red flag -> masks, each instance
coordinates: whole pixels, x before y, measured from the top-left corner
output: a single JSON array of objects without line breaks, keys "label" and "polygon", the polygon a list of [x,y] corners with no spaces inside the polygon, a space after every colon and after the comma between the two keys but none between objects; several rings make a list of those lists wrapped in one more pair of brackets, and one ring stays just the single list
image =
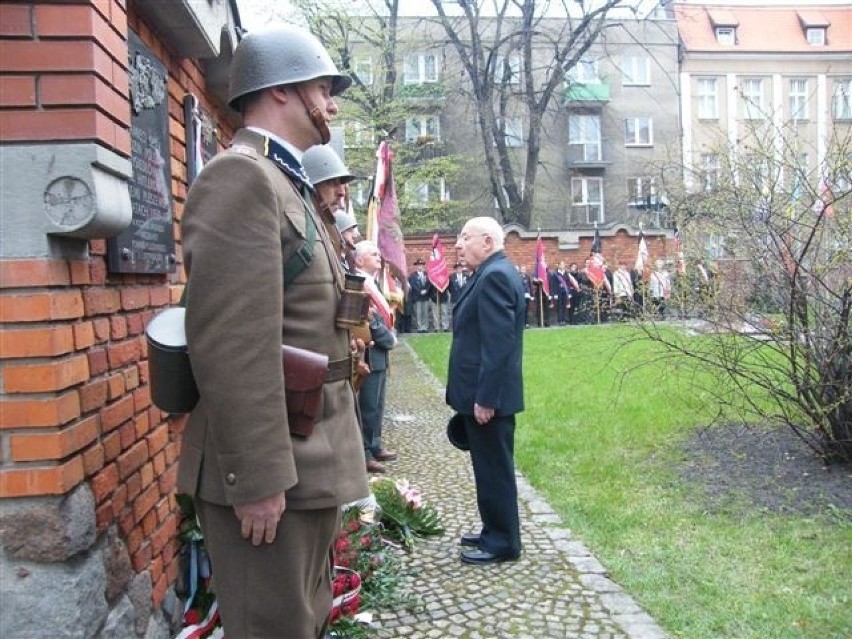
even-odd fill
[{"label": "red flag", "polygon": [[549,296],[550,294],[549,284],[547,270],[547,266],[543,241],[539,235],[536,244],[536,252],[535,263],[533,271],[533,278],[540,281],[544,293]]},{"label": "red flag", "polygon": [[449,281],[449,273],[447,264],[445,259],[443,246],[439,238],[438,234],[434,234],[432,242],[432,250],[427,265],[427,275],[428,279],[439,291],[443,292],[448,287]]},{"label": "red flag", "polygon": [[607,281],[604,266],[604,261],[602,255],[599,253],[593,253],[587,261],[586,264],[586,269],[589,280],[590,280],[595,288],[598,288]]},{"label": "red flag", "polygon": [[382,141],[377,152],[377,166],[372,199],[368,208],[366,239],[372,239],[377,245],[383,258],[391,264],[396,274],[407,274],[407,270],[405,249],[392,171],[393,154],[387,142]]}]

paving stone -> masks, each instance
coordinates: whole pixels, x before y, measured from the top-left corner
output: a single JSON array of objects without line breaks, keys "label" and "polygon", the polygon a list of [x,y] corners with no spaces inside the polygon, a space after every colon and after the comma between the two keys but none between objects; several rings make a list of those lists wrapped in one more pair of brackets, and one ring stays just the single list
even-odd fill
[{"label": "paving stone", "polygon": [[405,335],[394,352],[388,382],[383,439],[386,447],[399,451],[399,459],[385,463],[390,477],[409,480],[439,512],[446,531],[442,537],[418,540],[410,553],[399,553],[404,573],[403,586],[418,604],[408,609],[383,610],[377,616],[376,639],[388,639],[665,639],[665,633],[621,588],[607,577],[607,571],[521,474],[517,474],[523,553],[518,561],[485,566],[468,566],[459,561],[459,535],[479,529],[472,468],[467,454],[452,447],[446,439],[445,426],[453,411],[444,404],[444,388],[412,351]]}]

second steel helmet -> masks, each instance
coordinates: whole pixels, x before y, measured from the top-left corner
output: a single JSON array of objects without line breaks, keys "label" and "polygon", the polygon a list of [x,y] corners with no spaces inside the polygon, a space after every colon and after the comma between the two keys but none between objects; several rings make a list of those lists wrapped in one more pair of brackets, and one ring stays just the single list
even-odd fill
[{"label": "second steel helmet", "polygon": [[355,178],[332,147],[328,145],[317,145],[307,149],[302,158],[302,164],[309,178],[314,185],[336,178],[345,183]]},{"label": "second steel helmet", "polygon": [[332,81],[332,95],[337,95],[349,87],[352,81],[350,77],[341,74],[320,41],[308,31],[291,25],[279,25],[253,31],[244,36],[236,48],[230,70],[228,104],[237,110],[240,98],[259,90],[280,85],[304,82],[322,77],[330,77]]}]

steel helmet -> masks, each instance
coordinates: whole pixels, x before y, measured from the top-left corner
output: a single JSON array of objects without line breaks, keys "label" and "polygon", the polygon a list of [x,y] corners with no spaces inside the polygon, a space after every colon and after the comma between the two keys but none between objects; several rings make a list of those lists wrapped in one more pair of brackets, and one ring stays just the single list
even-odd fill
[{"label": "steel helmet", "polygon": [[354,215],[342,210],[338,210],[334,214],[336,229],[341,233],[354,227],[357,227],[357,222]]},{"label": "steel helmet", "polygon": [[350,77],[341,74],[318,38],[306,30],[290,25],[279,25],[253,31],[244,36],[236,48],[230,70],[228,105],[238,110],[239,99],[255,91],[280,85],[299,83],[323,77],[330,77],[332,81],[332,95],[337,95],[349,87],[352,81]]},{"label": "steel helmet", "polygon": [[314,185],[336,178],[345,183],[350,181],[356,177],[351,174],[334,149],[328,145],[315,145],[307,150],[302,157],[302,164],[309,178]]}]

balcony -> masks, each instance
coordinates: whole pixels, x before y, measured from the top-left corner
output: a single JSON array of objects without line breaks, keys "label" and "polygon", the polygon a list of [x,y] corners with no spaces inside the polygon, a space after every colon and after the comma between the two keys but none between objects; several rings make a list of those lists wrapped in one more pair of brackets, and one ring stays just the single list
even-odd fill
[{"label": "balcony", "polygon": [[563,101],[563,105],[569,108],[596,107],[604,106],[610,99],[610,85],[606,83],[584,84],[575,83],[570,85],[566,88]]},{"label": "balcony", "polygon": [[446,89],[443,84],[434,82],[424,82],[426,83],[402,85],[396,92],[396,97],[420,104],[426,106],[443,106],[446,99]]},{"label": "balcony", "polygon": [[604,158],[603,150],[600,142],[589,142],[587,143],[569,143],[566,156],[567,163],[569,168],[578,169],[604,169],[613,162]]}]

